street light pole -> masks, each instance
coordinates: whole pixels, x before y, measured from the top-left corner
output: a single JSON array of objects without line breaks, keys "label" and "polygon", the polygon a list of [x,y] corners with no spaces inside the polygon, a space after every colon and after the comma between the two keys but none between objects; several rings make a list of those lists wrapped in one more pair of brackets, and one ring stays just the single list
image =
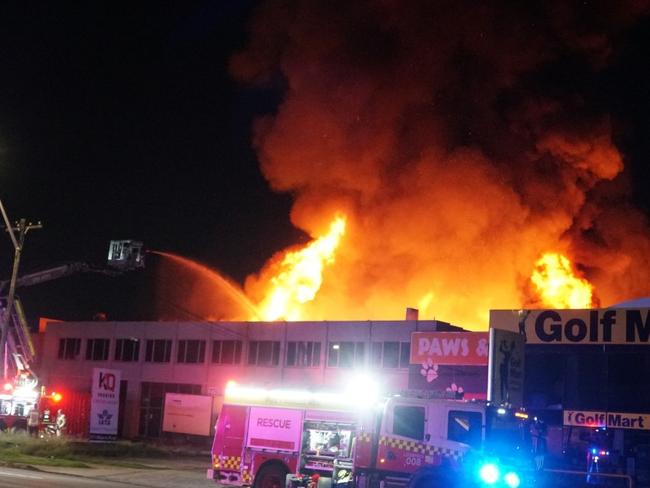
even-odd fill
[{"label": "street light pole", "polygon": [[[6,306],[2,318],[0,336],[0,358],[2,358],[3,372],[3,377],[6,381],[7,375],[8,364],[7,351],[7,343],[9,323],[13,309],[14,304],[16,283],[22,248],[24,244],[25,236],[29,230],[42,228],[40,221],[37,224],[27,223],[26,219],[20,219],[14,227],[11,224],[1,200],[0,201],[0,210],[6,226],[6,229],[9,234],[15,249],[12,273],[9,290],[6,301]],[[17,239],[15,232],[19,233]]]}]

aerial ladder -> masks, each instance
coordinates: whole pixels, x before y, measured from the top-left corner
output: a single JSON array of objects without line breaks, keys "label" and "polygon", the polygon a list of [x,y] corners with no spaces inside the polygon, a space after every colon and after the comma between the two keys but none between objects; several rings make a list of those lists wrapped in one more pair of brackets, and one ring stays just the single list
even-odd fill
[{"label": "aerial ladder", "polygon": [[[31,367],[35,360],[36,353],[20,298],[12,296],[12,306],[6,318],[8,300],[6,294],[12,280],[0,281],[0,315],[7,325],[3,370],[4,381],[0,391],[0,429],[7,427],[17,418],[24,418],[38,400],[38,379]],[[84,262],[71,262],[36,272],[22,275],[14,280],[14,289],[36,285],[80,273],[97,273],[110,276],[118,276],[129,271],[143,268],[145,264],[143,246],[142,242],[133,240],[114,240],[110,242],[107,260],[104,267]]]}]

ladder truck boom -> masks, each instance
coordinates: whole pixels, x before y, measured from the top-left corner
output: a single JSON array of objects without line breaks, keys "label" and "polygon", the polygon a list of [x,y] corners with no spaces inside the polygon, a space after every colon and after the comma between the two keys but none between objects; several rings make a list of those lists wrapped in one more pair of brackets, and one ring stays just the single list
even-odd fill
[{"label": "ladder truck boom", "polygon": [[[109,253],[106,267],[94,265],[84,262],[71,262],[47,269],[19,276],[16,280],[16,287],[23,287],[32,286],[80,273],[97,273],[112,276],[117,276],[122,274],[127,271],[140,268],[144,266],[144,261],[142,249],[142,243],[138,241],[124,240],[120,241],[111,241],[109,248]],[[0,295],[4,292],[11,280],[0,281]]]},{"label": "ladder truck boom", "polygon": [[[9,297],[3,296],[11,284],[11,280],[0,281],[0,315],[6,325],[6,349],[7,355],[4,365],[4,380],[0,394],[0,430],[11,428],[23,428],[28,414],[35,406],[44,392],[38,393],[38,379],[31,367],[36,354],[20,299],[10,294],[13,307],[8,307]],[[17,288],[32,286],[80,273],[96,273],[112,276],[119,276],[126,272],[144,267],[144,255],[141,241],[125,240],[110,241],[107,263],[103,266],[80,262],[68,263],[32,273],[24,274],[15,279],[12,290]],[[8,368],[14,374],[10,379]]]}]

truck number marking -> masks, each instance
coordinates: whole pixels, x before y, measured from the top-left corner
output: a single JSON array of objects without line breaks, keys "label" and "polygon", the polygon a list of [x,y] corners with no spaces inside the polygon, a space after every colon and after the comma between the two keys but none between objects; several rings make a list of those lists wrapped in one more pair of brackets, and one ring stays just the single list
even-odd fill
[{"label": "truck number marking", "polygon": [[422,458],[418,456],[407,456],[406,455],[405,460],[406,465],[413,466],[421,466],[422,462]]}]

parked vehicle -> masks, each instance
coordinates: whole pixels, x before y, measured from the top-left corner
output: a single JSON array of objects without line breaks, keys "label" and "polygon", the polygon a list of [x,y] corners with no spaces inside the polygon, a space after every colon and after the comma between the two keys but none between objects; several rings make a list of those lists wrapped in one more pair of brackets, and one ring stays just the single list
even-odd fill
[{"label": "parked vehicle", "polygon": [[207,471],[208,478],[224,485],[276,488],[288,487],[327,488],[332,486],[352,488],[459,486],[487,485],[517,488],[533,471],[528,420],[525,412],[469,401],[434,398],[391,397],[373,405],[360,405],[354,401],[346,402],[344,395],[276,390],[246,389],[238,387],[238,395],[230,395],[227,387],[225,403],[217,422],[212,451],[212,467]]}]

